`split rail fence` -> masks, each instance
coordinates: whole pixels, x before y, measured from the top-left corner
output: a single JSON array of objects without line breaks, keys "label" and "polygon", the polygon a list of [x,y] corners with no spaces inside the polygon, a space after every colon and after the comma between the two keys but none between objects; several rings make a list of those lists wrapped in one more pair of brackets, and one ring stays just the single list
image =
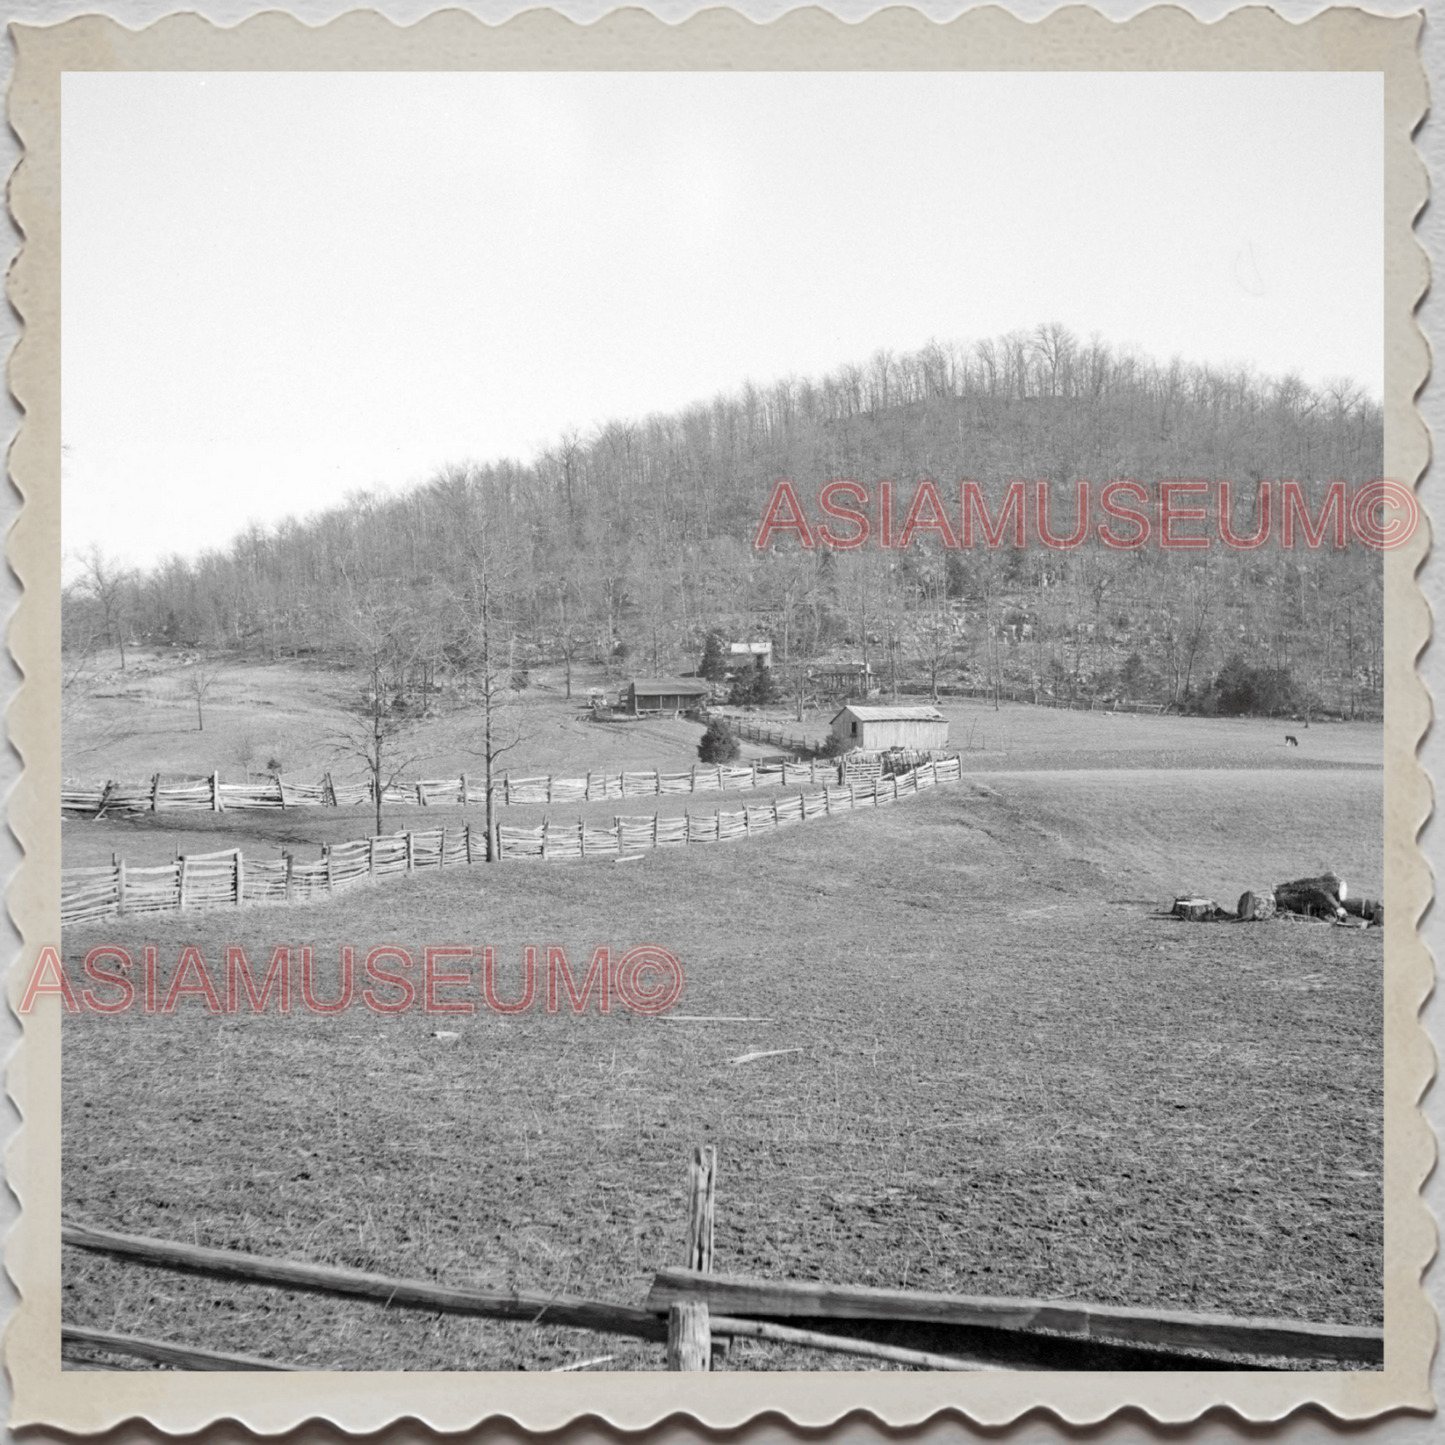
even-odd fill
[{"label": "split rail fence", "polygon": [[[485,862],[485,831],[464,825],[327,844],[319,861],[302,861],[289,854],[280,859],[247,859],[239,849],[183,856],[162,865],[134,866],[117,857],[108,865],[61,871],[61,924],[79,924],[116,916],[314,901],[345,890],[428,869]],[[650,848],[748,839],[795,823],[904,800],[937,785],[959,782],[963,772],[959,759],[934,760],[905,773],[776,797],[765,805],[698,815],[615,817],[609,828],[584,821],[559,826],[546,819],[539,828],[497,828],[498,860],[537,858],[550,861],[610,855],[620,857]]]},{"label": "split rail fence", "polygon": [[[714,1273],[717,1153],[710,1147],[691,1150],[683,1268],[659,1270],[641,1308],[582,1298],[458,1287],[126,1234],[62,1221],[62,1245],[119,1259],[199,1275],[377,1302],[385,1309],[412,1309],[565,1327],[665,1344],[669,1371],[707,1371],[727,1357],[733,1339],[748,1338],[919,1369],[958,1371],[1019,1368],[1070,1369],[1200,1368],[1202,1359],[1236,1369],[1241,1356],[1371,1366],[1383,1363],[1382,1329],[1103,1306],[1065,1301],[947,1295],[901,1290],[728,1276]],[[61,1323],[62,1353],[96,1350],[188,1370],[288,1371],[297,1365]],[[573,1370],[611,1362],[604,1355],[560,1368]]]},{"label": "split rail fence", "polygon": [[789,733],[780,728],[754,722],[749,719],[732,715],[718,714],[734,734],[741,738],[798,753],[814,753],[822,746],[820,741]]},{"label": "split rail fence", "polygon": [[[372,782],[338,782],[328,774],[317,784],[298,784],[275,776],[264,783],[226,784],[214,773],[207,778],[179,783],[162,783],[160,773],[145,783],[61,786],[61,811],[93,818],[110,813],[150,813],[175,810],[230,811],[372,805]],[[742,791],[839,777],[839,762],[813,760],[809,762],[771,761],[738,766],[700,765],[683,772],[652,770],[613,773],[589,772],[583,777],[503,776],[494,783],[494,801],[504,806],[576,802],[689,793]],[[398,782],[382,790],[384,805],[471,806],[485,802],[485,789],[464,773],[457,778]]]},{"label": "split rail fence", "polygon": [[961,761],[956,758],[929,763],[890,777],[877,776],[809,793],[801,790],[796,795],[776,794],[770,802],[758,806],[698,815],[687,812],[680,816],[616,817],[611,827],[588,824],[585,820],[559,825],[547,820],[535,828],[499,827],[501,858],[537,858],[557,860],[624,854],[636,849],[715,843],[748,839],[789,825],[862,808],[876,808],[909,798],[935,786],[959,782],[962,775]]}]

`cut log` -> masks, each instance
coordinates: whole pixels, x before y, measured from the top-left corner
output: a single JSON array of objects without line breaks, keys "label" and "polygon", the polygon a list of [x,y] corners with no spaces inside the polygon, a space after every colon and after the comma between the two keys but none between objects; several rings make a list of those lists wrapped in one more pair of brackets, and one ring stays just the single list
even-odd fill
[{"label": "cut log", "polygon": [[1341,899],[1341,905],[1347,914],[1374,922],[1376,913],[1384,907],[1381,902],[1377,900],[1363,897],[1357,898],[1350,897]]},{"label": "cut log", "polygon": [[1273,892],[1267,890],[1255,891],[1244,892],[1238,903],[1237,914],[1240,921],[1261,921],[1273,918],[1277,910],[1276,900]]},{"label": "cut log", "polygon": [[1345,918],[1345,911],[1339,900],[1340,880],[1332,874],[1321,877],[1297,880],[1277,885],[1274,890],[1277,906],[1282,911],[1334,920]]}]

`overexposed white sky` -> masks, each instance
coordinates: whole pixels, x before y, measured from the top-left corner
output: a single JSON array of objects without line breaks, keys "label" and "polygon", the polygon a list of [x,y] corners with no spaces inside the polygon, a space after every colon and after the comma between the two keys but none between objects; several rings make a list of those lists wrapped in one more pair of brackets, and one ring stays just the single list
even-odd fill
[{"label": "overexposed white sky", "polygon": [[136,566],[225,544],[244,525],[322,509],[355,488],[405,489],[447,462],[530,457],[565,429],[671,410],[752,381],[807,375],[936,339],[976,339],[1050,320],[1150,354],[1357,380],[1378,398],[1383,384],[1382,83],[1379,74],[510,74],[67,73],[63,91],[63,542],[69,553],[95,544]]}]

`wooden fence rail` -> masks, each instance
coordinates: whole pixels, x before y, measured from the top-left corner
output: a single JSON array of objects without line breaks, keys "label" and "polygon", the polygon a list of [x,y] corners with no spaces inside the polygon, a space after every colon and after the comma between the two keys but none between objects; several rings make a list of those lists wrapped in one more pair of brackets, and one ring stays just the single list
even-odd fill
[{"label": "wooden fence rail", "polygon": [[[1241,1355],[1366,1365],[1384,1362],[1383,1329],[1272,1319],[1251,1319],[1069,1301],[950,1295],[871,1287],[719,1275],[712,1272],[717,1155],[713,1147],[691,1151],[684,1268],[659,1270],[641,1308],[573,1297],[462,1287],[133,1235],[62,1220],[61,1244],[155,1267],[423,1310],[581,1329],[665,1344],[669,1370],[707,1371],[724,1356],[733,1337],[751,1338],[936,1370],[975,1370],[1027,1364],[1038,1346],[1053,1349],[1052,1368],[1090,1367],[1078,1351],[1119,1351],[1116,1365],[1199,1368],[1198,1354],[1220,1359]],[[225,1353],[62,1323],[62,1344],[97,1349],[193,1370],[284,1370],[296,1367],[257,1357]],[[915,1334],[925,1324],[948,1345],[947,1353],[897,1343],[895,1336]]]},{"label": "wooden fence rail", "polygon": [[960,760],[955,758],[927,763],[905,772],[790,795],[778,793],[769,802],[737,811],[665,816],[658,814],[614,818],[611,828],[585,821],[558,825],[546,820],[535,828],[499,827],[500,856],[504,859],[535,858],[559,860],[609,855],[621,856],[634,850],[724,842],[749,838],[793,824],[862,808],[875,808],[903,800],[938,785],[958,782],[963,774]]},{"label": "wooden fence rail", "polygon": [[[93,818],[107,814],[192,810],[212,812],[372,805],[371,781],[339,782],[328,774],[317,784],[300,784],[275,776],[263,783],[222,783],[216,773],[206,780],[162,784],[159,773],[144,783],[62,784],[61,807],[64,812]],[[579,777],[501,775],[493,784],[494,802],[503,806],[580,802],[660,795],[742,791],[839,778],[839,761],[813,759],[806,762],[777,760],[739,765],[699,765],[673,773],[659,769],[613,773],[591,772]],[[397,782],[383,790],[383,803],[389,806],[481,806],[485,801],[485,788],[463,773],[457,778]],[[748,737],[770,731],[748,724]]]},{"label": "wooden fence rail", "polygon": [[125,1234],[72,1223],[62,1223],[62,1244],[207,1276],[241,1280],[313,1292],[378,1300],[386,1305],[551,1325],[568,1326],[662,1342],[666,1337],[666,1322],[656,1314],[639,1308],[564,1296],[448,1286],[427,1281],[398,1279],[350,1269],[268,1257]]},{"label": "wooden fence rail", "polygon": [[[183,856],[162,865],[136,866],[116,858],[110,865],[61,871],[61,924],[91,923],[107,917],[312,901],[352,888],[427,869],[485,862],[485,831],[464,825],[365,838],[325,846],[320,860],[246,858],[239,849]],[[627,854],[645,848],[730,841],[836,813],[891,804],[939,784],[958,782],[963,773],[957,757],[933,761],[903,773],[774,797],[771,801],[736,812],[614,818],[611,827],[585,822],[556,826],[548,820],[534,829],[498,827],[498,860],[537,858],[552,860]],[[803,765],[793,775],[809,775]],[[787,775],[774,770],[771,781]]]}]

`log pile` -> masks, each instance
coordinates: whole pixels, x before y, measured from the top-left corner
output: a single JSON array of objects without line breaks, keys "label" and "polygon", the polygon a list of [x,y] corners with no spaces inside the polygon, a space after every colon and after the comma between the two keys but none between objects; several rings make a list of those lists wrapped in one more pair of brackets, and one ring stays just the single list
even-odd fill
[{"label": "log pile", "polygon": [[1384,908],[1381,901],[1365,898],[1350,898],[1346,883],[1335,873],[1329,872],[1321,875],[1294,880],[1276,885],[1272,890],[1247,890],[1238,901],[1237,916],[1240,921],[1262,921],[1279,916],[1314,918],[1345,925],[1351,917],[1362,920],[1361,926],[1384,926]]}]

